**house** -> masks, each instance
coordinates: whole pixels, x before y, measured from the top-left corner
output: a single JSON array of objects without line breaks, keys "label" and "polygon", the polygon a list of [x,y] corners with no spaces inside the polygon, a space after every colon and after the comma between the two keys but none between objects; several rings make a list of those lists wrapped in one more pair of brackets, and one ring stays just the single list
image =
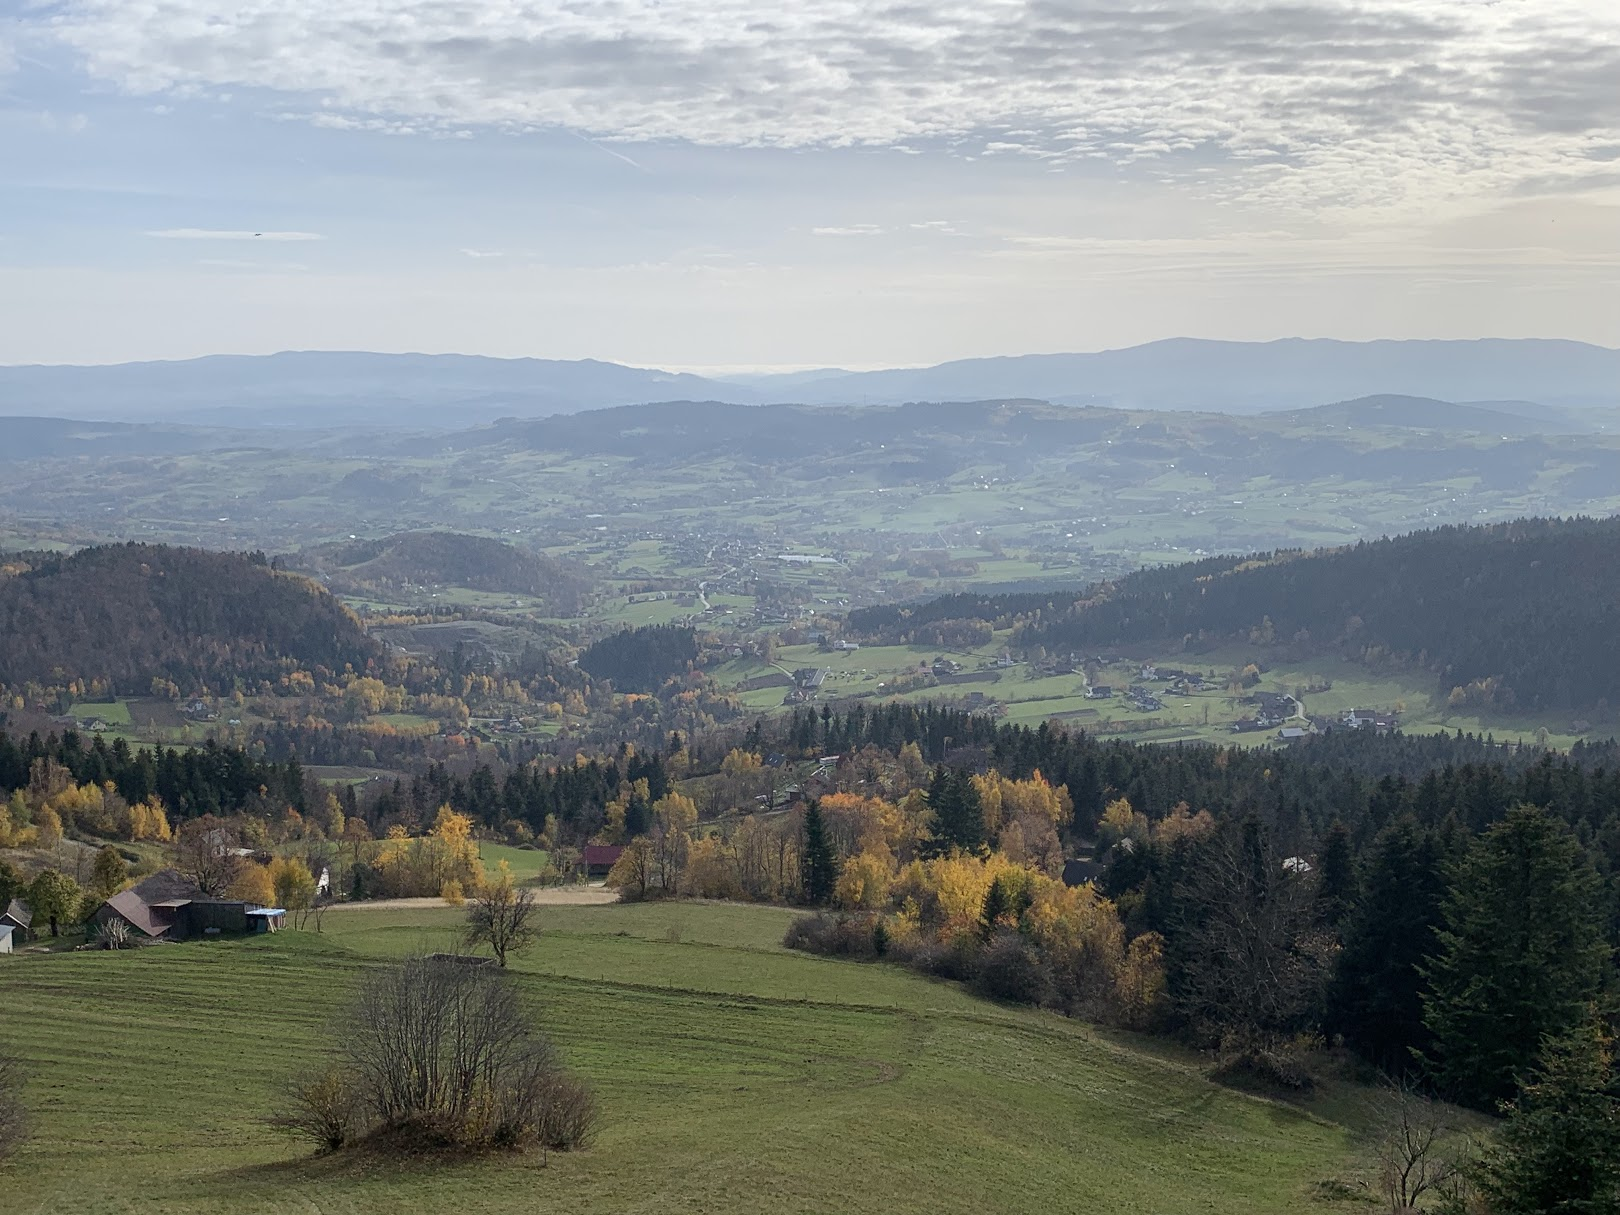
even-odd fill
[{"label": "house", "polygon": [[846,640],[839,640],[834,643],[832,648],[836,651],[843,652],[854,652],[860,650],[860,643]]},{"label": "house", "polygon": [[1094,883],[1105,872],[1105,865],[1091,858],[1074,858],[1065,860],[1062,872],[1062,881],[1066,886],[1073,887]]},{"label": "house", "polygon": [[24,943],[30,939],[31,933],[32,912],[27,903],[14,897],[0,917],[0,927],[7,927],[14,931],[18,943]]},{"label": "house", "polygon": [[597,877],[606,878],[624,850],[622,845],[587,845],[583,850],[581,859],[588,877]]},{"label": "house", "polygon": [[1309,737],[1310,731],[1304,727],[1292,726],[1286,726],[1279,730],[1278,738],[1285,741],[1292,741]]},{"label": "house", "polygon": [[10,924],[0,924],[0,954],[9,954],[13,952],[13,939],[16,931]]},{"label": "house", "polygon": [[801,691],[812,693],[819,690],[825,682],[828,672],[818,668],[802,668],[794,671],[793,678],[796,685]]},{"label": "house", "polygon": [[109,898],[96,912],[93,921],[97,926],[120,920],[138,939],[178,941],[192,938],[245,933],[249,930],[249,903],[209,895],[189,879],[173,870],[164,870]]},{"label": "house", "polygon": [[1113,689],[1110,685],[1094,684],[1087,688],[1085,698],[1094,700],[1111,698],[1113,694]]}]

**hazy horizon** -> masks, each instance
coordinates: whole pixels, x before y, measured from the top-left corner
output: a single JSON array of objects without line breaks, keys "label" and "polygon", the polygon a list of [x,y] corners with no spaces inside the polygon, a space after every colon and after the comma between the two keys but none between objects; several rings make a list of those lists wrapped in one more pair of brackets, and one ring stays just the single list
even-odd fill
[{"label": "hazy horizon", "polygon": [[525,0],[471,18],[450,0],[378,3],[61,0],[0,22],[0,122],[9,161],[0,210],[0,363],[103,363],[298,349],[446,350],[673,367],[923,366],[971,356],[1119,348],[1183,333],[1240,341],[1323,333],[1346,339],[1547,336],[1619,346],[1620,10],[1603,0],[1473,3],[1462,0],[1184,0],[1149,11],[1013,1],[864,10],[817,0],[765,19],[735,0],[580,6]]}]

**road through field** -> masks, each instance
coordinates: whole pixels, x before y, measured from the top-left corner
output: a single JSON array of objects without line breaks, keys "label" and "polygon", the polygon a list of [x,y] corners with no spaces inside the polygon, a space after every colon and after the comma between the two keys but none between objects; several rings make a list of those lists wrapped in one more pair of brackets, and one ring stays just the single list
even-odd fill
[{"label": "road through field", "polygon": [[[585,886],[538,888],[534,890],[535,904],[541,906],[590,906],[611,904],[618,901],[618,892],[598,885]],[[334,903],[328,910],[334,912],[361,910],[388,910],[442,908],[452,905],[440,897],[416,897]]]}]

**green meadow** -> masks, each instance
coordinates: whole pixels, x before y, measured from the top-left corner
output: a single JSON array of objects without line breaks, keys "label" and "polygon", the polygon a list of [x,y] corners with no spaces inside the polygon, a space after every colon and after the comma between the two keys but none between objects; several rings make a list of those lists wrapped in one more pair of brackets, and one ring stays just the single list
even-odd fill
[{"label": "green meadow", "polygon": [[1337,1198],[1371,1177],[1361,1130],[1376,1104],[1361,1090],[1340,1086],[1308,1108],[1261,1099],[1209,1083],[1196,1060],[1162,1044],[1116,1035],[1046,1014],[1001,1007],[896,968],[806,957],[778,945],[791,911],[728,905],[545,907],[542,937],[515,963],[513,976],[574,1068],[596,1087],[603,1118],[596,1145],[581,1154],[440,1161],[315,1156],[265,1125],[281,1085],[319,1062],[329,1033],[367,968],[392,955],[444,946],[460,923],[455,910],[342,910],[327,914],[323,931],[107,953],[29,955],[0,959],[0,1039],[29,1062],[36,1135],[0,1173],[0,1215],[53,1212],[274,1213],[715,1212],[1204,1212],[1237,1215],[1344,1209]]}]

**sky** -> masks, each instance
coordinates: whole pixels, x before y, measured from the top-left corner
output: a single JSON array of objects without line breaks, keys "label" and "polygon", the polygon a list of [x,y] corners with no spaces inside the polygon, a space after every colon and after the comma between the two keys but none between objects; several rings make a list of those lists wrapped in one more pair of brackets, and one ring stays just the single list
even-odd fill
[{"label": "sky", "polygon": [[1567,337],[1620,347],[1620,2],[1595,0],[804,0],[773,6],[745,0],[12,0],[0,5],[0,363],[95,363],[299,349],[415,350],[603,360],[710,372],[929,364],[958,357],[1113,348],[1166,337]]}]

